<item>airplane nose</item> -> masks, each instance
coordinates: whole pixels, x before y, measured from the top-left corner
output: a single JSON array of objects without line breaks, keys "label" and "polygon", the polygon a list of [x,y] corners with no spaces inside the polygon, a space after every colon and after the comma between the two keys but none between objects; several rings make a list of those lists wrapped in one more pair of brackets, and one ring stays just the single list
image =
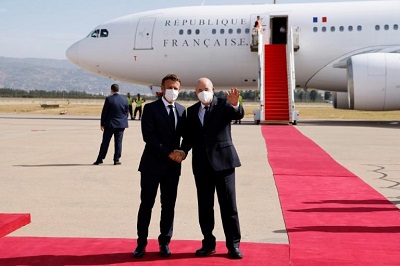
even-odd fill
[{"label": "airplane nose", "polygon": [[66,53],[66,57],[72,62],[78,65],[79,65],[79,54],[78,56],[79,50],[79,44],[80,43],[76,42],[67,49]]}]

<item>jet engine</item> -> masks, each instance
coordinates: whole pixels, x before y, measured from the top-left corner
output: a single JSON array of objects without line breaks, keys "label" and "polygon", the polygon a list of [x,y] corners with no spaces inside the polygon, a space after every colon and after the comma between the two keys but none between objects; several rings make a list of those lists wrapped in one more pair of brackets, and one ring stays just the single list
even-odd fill
[{"label": "jet engine", "polygon": [[[347,63],[347,92],[349,109],[375,111],[396,110],[400,110],[400,54],[394,53],[369,53],[352,56]],[[342,97],[336,97],[337,100],[341,100],[343,105]]]},{"label": "jet engine", "polygon": [[332,103],[334,108],[337,109],[349,109],[349,105],[348,94],[347,92],[332,92]]}]

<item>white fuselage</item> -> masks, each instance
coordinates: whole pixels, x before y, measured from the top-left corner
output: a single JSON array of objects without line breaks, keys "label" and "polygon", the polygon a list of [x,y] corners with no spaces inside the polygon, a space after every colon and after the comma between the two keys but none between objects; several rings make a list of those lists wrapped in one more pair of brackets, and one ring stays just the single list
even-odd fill
[{"label": "white fuselage", "polygon": [[99,25],[95,30],[107,30],[103,37],[93,37],[93,33],[71,46],[66,53],[70,60],[85,69],[97,74],[117,80],[149,85],[160,85],[161,78],[169,73],[176,73],[182,78],[184,88],[192,88],[197,79],[204,76],[210,78],[218,89],[234,87],[249,89],[256,87],[259,67],[257,53],[250,50],[252,28],[257,15],[261,16],[263,24],[263,41],[266,45],[271,42],[272,18],[287,17],[287,28],[299,28],[299,49],[294,54],[296,85],[303,88],[313,88],[332,91],[347,91],[346,59],[356,54],[381,52],[398,53],[400,49],[400,1],[367,1],[362,2],[283,4],[242,5],[228,6],[199,6],[162,9],[129,15]]}]

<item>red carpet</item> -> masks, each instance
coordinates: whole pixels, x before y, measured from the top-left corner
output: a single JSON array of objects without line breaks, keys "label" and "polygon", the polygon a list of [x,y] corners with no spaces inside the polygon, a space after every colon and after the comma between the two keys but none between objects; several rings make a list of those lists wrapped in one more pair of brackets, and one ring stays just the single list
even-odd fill
[{"label": "red carpet", "polygon": [[0,213],[0,238],[30,223],[31,221],[30,214],[16,214]]},{"label": "red carpet", "polygon": [[268,159],[273,171],[282,207],[290,243],[290,265],[400,265],[400,212],[397,207],[363,181],[335,161],[315,143],[303,135],[293,126],[264,125],[261,130],[266,142],[268,153]]},{"label": "red carpet", "polygon": [[150,240],[147,248],[147,252],[144,257],[140,259],[136,259],[131,256],[137,242],[132,239],[107,239],[85,238],[54,238],[32,237],[5,237],[0,240],[0,266],[7,266],[25,265],[36,266],[89,265],[150,265],[154,266],[163,265],[192,265],[196,266],[219,265],[274,265],[279,266],[288,265],[289,249],[288,245],[261,244],[255,243],[241,243],[241,249],[244,255],[243,260],[232,260],[227,257],[226,253],[225,242],[217,242],[217,254],[206,258],[201,258],[195,257],[194,252],[201,245],[201,241],[193,241],[173,240],[170,246],[172,254],[170,258],[163,258],[158,255],[158,242],[155,240]]},{"label": "red carpet", "polygon": [[[28,265],[32,266],[97,265],[205,265],[277,265],[305,265],[309,266],[350,265],[374,266],[379,265],[400,265],[400,210],[359,178],[336,162],[318,146],[292,126],[262,125],[262,133],[266,141],[269,162],[273,170],[289,237],[290,245],[251,243],[241,243],[244,259],[236,261],[227,258],[224,242],[217,242],[217,254],[207,258],[196,258],[193,253],[200,245],[200,241],[173,240],[170,245],[173,255],[167,259],[159,257],[157,240],[150,240],[146,256],[141,259],[132,259],[131,254],[135,246],[135,239],[59,238],[29,237],[8,237],[0,238],[0,266]],[[24,225],[19,222],[10,227],[0,225],[5,234]]]}]

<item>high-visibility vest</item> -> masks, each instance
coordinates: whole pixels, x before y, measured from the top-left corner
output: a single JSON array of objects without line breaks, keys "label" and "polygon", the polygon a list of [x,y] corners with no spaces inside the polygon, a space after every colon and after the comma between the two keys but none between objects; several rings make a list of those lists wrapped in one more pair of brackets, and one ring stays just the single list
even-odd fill
[{"label": "high-visibility vest", "polygon": [[129,97],[129,99],[127,96],[128,105],[132,105],[133,99]]},{"label": "high-visibility vest", "polygon": [[142,97],[140,98],[136,98],[135,101],[136,103],[136,107],[140,107],[143,105],[141,104],[145,102],[145,101]]}]

